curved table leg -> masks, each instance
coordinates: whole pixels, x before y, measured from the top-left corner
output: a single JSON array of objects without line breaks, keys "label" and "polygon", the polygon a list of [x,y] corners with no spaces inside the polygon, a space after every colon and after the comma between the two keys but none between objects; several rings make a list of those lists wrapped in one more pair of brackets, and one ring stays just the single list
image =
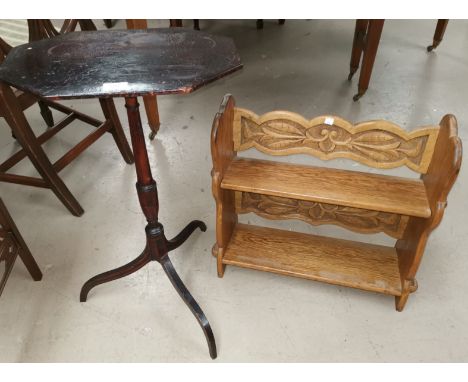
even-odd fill
[{"label": "curved table leg", "polygon": [[83,285],[80,296],[80,301],[86,301],[88,293],[93,287],[128,275],[138,270],[152,260],[158,261],[161,265],[172,284],[194,315],[201,326],[207,341],[211,358],[216,358],[217,354],[214,336],[209,323],[200,307],[191,295],[177,274],[168,256],[168,252],[180,246],[193,232],[197,227],[206,232],[206,226],[203,222],[196,220],[190,223],[175,237],[171,240],[167,240],[164,234],[163,226],[158,220],[159,203],[156,183],[152,176],[139,110],[139,105],[136,97],[126,97],[126,105],[135,160],[135,167],[137,175],[136,189],[142,211],[148,223],[145,228],[146,238],[146,244],[145,249],[141,255],[126,265],[91,278]]},{"label": "curved table leg", "polygon": [[198,228],[203,232],[205,232],[207,228],[204,222],[198,220],[194,220],[189,223],[181,232],[172,239],[166,241],[167,251],[171,251],[177,248],[185,242],[194,231]]},{"label": "curved table leg", "polygon": [[89,291],[96,286],[105,283],[124,277],[138,270],[148,263],[151,260],[148,254],[147,248],[136,258],[127,264],[117,268],[100,274],[93,277],[86,282],[83,286],[80,293],[80,302],[86,302]]},{"label": "curved table leg", "polygon": [[187,306],[188,306],[200,325],[205,335],[208,345],[211,358],[214,359],[217,357],[217,351],[214,336],[209,322],[200,307],[181,280],[167,255],[162,257],[159,261],[171,283]]}]

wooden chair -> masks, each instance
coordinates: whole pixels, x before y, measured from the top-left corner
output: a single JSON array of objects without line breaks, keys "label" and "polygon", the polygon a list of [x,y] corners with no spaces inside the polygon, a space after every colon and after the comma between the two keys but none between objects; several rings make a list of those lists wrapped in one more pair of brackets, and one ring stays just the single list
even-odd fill
[{"label": "wooden chair", "polygon": [[[226,264],[293,276],[382,293],[395,296],[397,311],[403,309],[410,293],[417,289],[416,276],[429,235],[440,224],[446,205],[447,196],[459,172],[462,154],[461,142],[457,135],[457,124],[454,116],[446,115],[438,126],[422,128],[408,132],[393,123],[382,121],[365,122],[355,125],[335,116],[325,116],[307,120],[294,113],[278,111],[259,116],[248,110],[236,108],[233,97],[227,95],[213,123],[211,142],[213,164],[212,177],[212,188],[216,203],[216,243],[212,252],[217,258],[218,275],[222,278]],[[394,247],[370,244],[237,223],[239,215],[250,211],[266,219],[298,219],[314,225],[333,224],[361,233],[383,232],[397,240]],[[346,158],[380,169],[405,166],[421,174],[420,179],[414,179],[237,157],[237,152],[253,148],[270,155],[310,154],[323,160]]]},{"label": "wooden chair", "polygon": [[0,264],[3,269],[3,273],[0,280],[0,296],[1,296],[8,278],[14,265],[17,256],[19,256],[34,280],[38,281],[42,279],[42,274],[38,266],[8,211],[1,198],[0,199]]},{"label": "wooden chair", "polygon": [[[130,164],[134,162],[133,155],[127,141],[121,125],[112,99],[101,99],[100,103],[106,120],[102,122],[94,118],[52,101],[38,98],[31,94],[14,89],[4,83],[0,83],[0,116],[5,119],[22,148],[0,165],[0,181],[51,189],[73,215],[80,216],[85,212],[59,176],[58,173],[105,133],[110,131],[125,161]],[[97,128],[53,164],[50,161],[40,145],[42,145],[74,120],[79,120]],[[50,127],[46,132],[36,137],[25,117],[23,111],[31,106],[38,102],[44,119]],[[8,173],[9,170],[25,157],[29,158],[42,178],[37,178]],[[0,64],[11,49],[7,43],[0,38]],[[49,107],[66,114],[64,118],[54,125]]]}]

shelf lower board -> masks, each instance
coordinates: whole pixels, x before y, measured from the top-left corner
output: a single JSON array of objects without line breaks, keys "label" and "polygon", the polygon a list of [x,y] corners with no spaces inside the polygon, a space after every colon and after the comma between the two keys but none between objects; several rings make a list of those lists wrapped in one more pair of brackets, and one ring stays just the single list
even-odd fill
[{"label": "shelf lower board", "polygon": [[235,229],[230,242],[224,254],[222,262],[229,265],[236,265],[242,267],[309,279],[397,296],[401,296],[401,284],[396,251],[394,248],[306,234],[243,224],[238,224]]}]

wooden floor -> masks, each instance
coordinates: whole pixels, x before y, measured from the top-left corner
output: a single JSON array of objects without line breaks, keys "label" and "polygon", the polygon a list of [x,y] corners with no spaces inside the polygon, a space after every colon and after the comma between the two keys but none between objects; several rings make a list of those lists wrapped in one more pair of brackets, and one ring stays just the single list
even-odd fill
[{"label": "wooden floor", "polygon": [[237,158],[232,162],[223,179],[221,188],[247,192],[259,193],[276,196],[320,202],[420,217],[429,217],[431,212],[424,185],[420,180],[374,174],[317,167],[253,159]]},{"label": "wooden floor", "polygon": [[397,296],[401,294],[401,285],[396,250],[392,247],[382,246],[324,237],[243,224],[238,224],[236,228],[223,258],[223,263],[233,265],[325,282],[333,284],[364,289]]}]

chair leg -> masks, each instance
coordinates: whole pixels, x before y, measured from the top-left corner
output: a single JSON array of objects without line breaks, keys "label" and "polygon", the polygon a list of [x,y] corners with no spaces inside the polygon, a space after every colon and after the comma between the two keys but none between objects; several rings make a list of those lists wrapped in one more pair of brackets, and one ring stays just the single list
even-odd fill
[{"label": "chair leg", "polygon": [[108,29],[113,27],[114,25],[114,21],[111,19],[103,19],[105,25]]},{"label": "chair leg", "polygon": [[168,20],[170,21],[170,27],[182,27],[183,25],[182,19],[172,19]]},{"label": "chair leg", "polygon": [[370,20],[358,19],[357,18],[356,22],[354,34],[352,50],[350,64],[350,72],[348,76],[348,81],[352,80],[352,77],[359,67],[359,65],[361,58],[364,46],[365,37],[369,21]]},{"label": "chair leg", "polygon": [[27,269],[34,281],[40,281],[42,278],[42,272],[41,272],[37,263],[27,247],[22,247],[19,252],[18,255],[20,257]]},{"label": "chair leg", "polygon": [[157,97],[148,95],[149,96],[143,96],[143,99],[146,112],[149,126],[150,126],[151,132],[149,136],[150,140],[153,140],[159,130],[160,126],[159,112],[158,110]]},{"label": "chair leg", "polygon": [[442,42],[445,31],[448,24],[449,19],[439,19],[437,23],[437,24],[433,39],[433,44],[427,47],[427,51],[430,52],[434,49]]},{"label": "chair leg", "polygon": [[72,214],[76,216],[80,216],[85,212],[59,176],[43,150],[18,104],[18,101],[9,86],[0,83],[0,103],[2,103],[3,115],[13,132],[13,133],[25,151],[31,162],[47,184],[59,199]]},{"label": "chair leg", "polygon": [[39,99],[38,104],[40,109],[40,113],[46,123],[48,127],[53,127],[54,125],[54,121],[52,113],[47,104],[40,100]]},{"label": "chair leg", "polygon": [[9,213],[5,205],[0,198],[0,224],[6,226],[2,227],[7,231],[10,231],[14,245],[19,249],[18,254],[22,260],[32,277],[36,281],[42,280],[42,274],[36,262],[17,227],[13,219]]},{"label": "chair leg", "polygon": [[112,98],[100,98],[100,102],[105,118],[112,121],[113,126],[110,131],[123,158],[129,164],[134,164],[134,159],[133,154],[127,140],[119,119],[115,106],[114,102]]},{"label": "chair leg", "polygon": [[256,26],[257,30],[259,30],[263,29],[264,26],[263,19],[257,19],[256,22]]},{"label": "chair leg", "polygon": [[384,20],[380,19],[379,20],[370,20],[369,23],[365,44],[363,57],[360,75],[358,88],[358,92],[353,98],[354,101],[356,101],[364,95],[368,88],[373,68],[374,63],[378,48],[382,31],[383,30]]},{"label": "chair leg", "polygon": [[200,30],[199,21],[199,19],[195,19],[193,20],[194,30]]}]

